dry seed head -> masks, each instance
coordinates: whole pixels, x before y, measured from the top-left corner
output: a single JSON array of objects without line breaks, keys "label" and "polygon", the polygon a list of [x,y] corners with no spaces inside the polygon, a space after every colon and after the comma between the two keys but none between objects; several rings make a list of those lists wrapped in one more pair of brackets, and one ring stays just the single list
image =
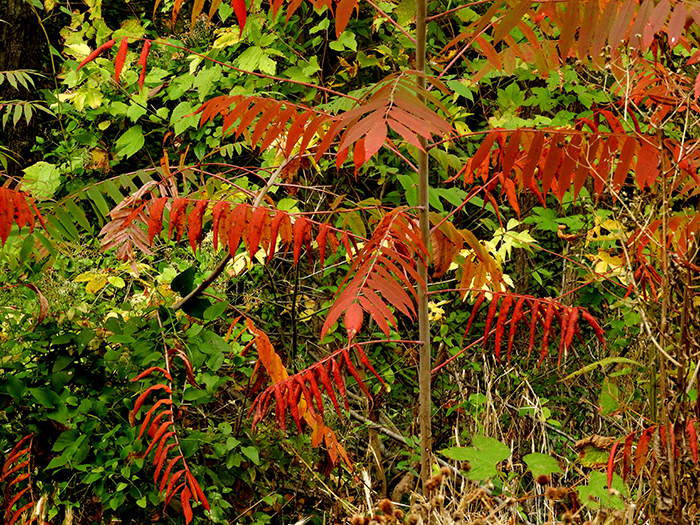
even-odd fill
[{"label": "dry seed head", "polygon": [[406,524],[409,525],[417,525],[417,524],[419,520],[418,516],[416,514],[413,514],[409,515],[406,521]]},{"label": "dry seed head", "polygon": [[549,483],[549,481],[550,481],[548,476],[544,474],[542,474],[537,477],[537,480],[536,480],[539,485],[545,485]]},{"label": "dry seed head", "polygon": [[557,490],[557,499],[564,499],[567,495],[569,491],[566,487],[559,487]]},{"label": "dry seed head", "polygon": [[449,467],[445,466],[443,466],[442,468],[441,466],[440,473],[444,476],[449,476],[451,472]]},{"label": "dry seed head", "polygon": [[545,497],[548,499],[553,500],[558,499],[558,496],[559,492],[557,488],[549,487],[545,490]]},{"label": "dry seed head", "polygon": [[384,499],[379,502],[379,508],[383,514],[384,513],[387,517],[393,515],[394,508],[393,504],[391,500],[387,498]]},{"label": "dry seed head", "polygon": [[354,515],[351,519],[350,521],[352,525],[365,525],[366,521],[366,518],[362,516],[356,515]]},{"label": "dry seed head", "polygon": [[444,496],[440,494],[438,494],[432,498],[431,503],[433,507],[441,507],[444,502]]},{"label": "dry seed head", "polygon": [[433,476],[427,481],[426,486],[425,488],[428,493],[432,492],[438,488],[442,481],[442,476],[443,475],[440,474]]},{"label": "dry seed head", "polygon": [[394,509],[393,513],[393,517],[398,521],[400,521],[404,518],[404,514],[403,510],[399,509]]}]

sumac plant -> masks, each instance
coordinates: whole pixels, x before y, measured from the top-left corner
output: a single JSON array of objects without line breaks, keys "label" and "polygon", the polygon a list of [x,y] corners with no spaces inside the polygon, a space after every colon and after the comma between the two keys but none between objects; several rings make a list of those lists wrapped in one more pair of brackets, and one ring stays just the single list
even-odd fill
[{"label": "sumac plant", "polygon": [[[282,256],[300,275],[306,262],[324,280],[323,265],[347,256],[349,268],[338,284],[318,336],[321,340],[341,325],[347,336],[312,366],[287,374],[263,327],[247,321],[247,329],[257,342],[245,350],[258,355],[250,411],[253,427],[272,416],[284,432],[290,417],[298,431],[326,429],[329,401],[339,417],[348,405],[347,378],[352,377],[369,399],[368,376],[383,380],[372,358],[371,327],[375,326],[387,339],[417,346],[421,473],[424,487],[432,471],[431,378],[468,349],[477,345],[503,363],[520,351],[524,360],[536,348],[538,366],[563,365],[576,345],[596,338],[605,349],[605,332],[590,309],[567,298],[515,293],[503,269],[503,259],[462,216],[478,202],[491,209],[498,224],[525,214],[524,202],[554,209],[591,194],[618,229],[601,251],[615,271],[590,271],[580,286],[609,286],[638,308],[647,348],[649,410],[636,429],[611,448],[607,469],[609,486],[615,469],[654,481],[655,520],[663,524],[693,521],[685,496],[697,479],[697,389],[696,297],[698,215],[692,206],[700,184],[700,144],[697,133],[699,106],[700,8],[691,2],[664,0],[477,1],[440,12],[428,13],[426,0],[416,0],[415,17],[398,20],[369,0],[275,2],[257,7],[231,0],[240,39],[254,16],[289,36],[304,19],[299,13],[324,12],[334,23],[335,37],[363,35],[355,13],[373,12],[375,26],[407,46],[405,56],[376,62],[389,72],[358,89],[273,75],[252,64],[249,70],[209,55],[195,55],[198,64],[213,60],[218,70],[313,91],[312,97],[275,97],[270,90],[240,89],[202,101],[186,117],[197,117],[199,127],[248,152],[248,163],[232,169],[262,183],[253,189],[227,181],[227,191],[213,191],[207,178],[222,180],[203,155],[191,166],[185,151],[176,166],[166,148],[159,164],[142,173],[139,186],[111,208],[101,233],[102,247],[135,266],[139,256],[152,254],[159,239],[187,242],[195,254],[210,248],[221,257],[209,276],[171,307],[188,313],[231,261],[245,253],[251,264],[267,264]],[[165,367],[150,367],[137,378],[166,380],[146,387],[130,415],[154,453],[155,481],[168,500],[179,498],[187,523],[193,519],[193,502],[209,506],[202,486],[179,448],[170,363],[178,356],[188,369],[188,384],[195,387],[187,355],[170,347],[164,350]],[[152,50],[184,51],[177,43],[123,36],[102,42],[81,62],[66,66],[86,78],[103,70],[117,42],[112,81],[134,97],[147,94]],[[407,206],[390,205],[383,191],[368,206],[339,194],[331,206],[311,205],[312,197],[325,189],[304,182],[303,172],[318,170],[365,183],[386,167],[416,174],[381,182],[405,189]],[[451,292],[474,300],[464,337],[477,338],[434,369],[429,314],[429,297]],[[13,224],[33,228],[41,217],[23,192],[5,189],[0,190],[0,237],[4,243]],[[458,99],[482,98],[483,119],[465,120]],[[305,194],[309,202],[302,210],[281,206],[280,188]],[[596,229],[558,236],[566,243],[590,243]],[[67,220],[61,203],[48,212],[54,226]],[[459,283],[448,291],[437,282],[451,270]],[[192,28],[201,15],[205,2],[195,2],[191,11]],[[91,187],[91,199],[111,191],[104,182]],[[357,52],[358,65],[377,44],[367,37],[367,47]],[[588,270],[567,248],[564,262]],[[182,2],[176,2],[169,25],[175,28]],[[334,436],[326,433],[325,446],[340,447]],[[538,104],[548,116],[529,118]],[[213,0],[209,20],[223,4]],[[125,73],[136,62],[137,74],[127,78]],[[566,104],[566,110],[553,115],[555,104]],[[7,507],[22,509],[16,496]],[[351,464],[344,452],[333,457]],[[515,343],[523,331],[527,344]],[[341,54],[344,43],[331,48]],[[257,154],[266,162],[250,161]]]}]

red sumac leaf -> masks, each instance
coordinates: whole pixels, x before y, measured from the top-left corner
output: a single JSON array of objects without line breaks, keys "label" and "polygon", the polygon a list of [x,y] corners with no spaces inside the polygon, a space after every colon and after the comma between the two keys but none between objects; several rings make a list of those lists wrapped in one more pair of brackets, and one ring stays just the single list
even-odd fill
[{"label": "red sumac leaf", "polygon": [[512,295],[506,295],[501,305],[501,308],[499,312],[496,328],[495,343],[495,356],[497,361],[500,361],[500,356],[501,344],[504,333],[506,319],[514,299]]},{"label": "red sumac leaf", "polygon": [[615,456],[620,442],[618,439],[613,445],[608,459],[607,470],[607,481],[608,489],[612,489],[612,482],[614,470],[614,464]]},{"label": "red sumac leaf", "polygon": [[149,212],[148,232],[149,234],[149,243],[152,243],[155,237],[162,229],[162,216],[164,207],[168,200],[168,197],[162,197],[154,200]]},{"label": "red sumac leaf", "polygon": [[340,37],[340,36],[345,29],[357,4],[357,0],[340,0],[336,6],[335,19],[335,26],[336,38]]},{"label": "red sumac leaf", "polygon": [[247,16],[247,10],[246,5],[244,0],[231,0],[231,7],[233,7],[240,29],[239,33],[239,37],[241,36],[243,31],[246,24]]},{"label": "red sumac leaf", "polygon": [[689,440],[689,447],[690,447],[694,463],[697,465],[698,463],[698,443],[696,430],[695,425],[696,419],[692,419],[687,422],[686,428],[686,432],[688,436]]},{"label": "red sumac leaf", "polygon": [[183,512],[185,519],[187,525],[192,521],[193,517],[193,512],[191,507],[190,502],[191,493],[188,487],[184,487],[181,493],[180,498]]},{"label": "red sumac leaf", "polygon": [[198,200],[189,215],[188,220],[188,234],[191,247],[194,253],[196,251],[196,247],[201,244],[202,236],[202,221],[204,213],[208,205],[207,200]]},{"label": "red sumac leaf", "polygon": [[219,201],[214,206],[212,211],[213,219],[213,241],[214,249],[218,251],[218,242],[225,244],[227,239],[226,228],[230,211],[230,203],[223,201]]},{"label": "red sumac leaf", "polygon": [[184,230],[184,222],[182,219],[186,218],[185,211],[188,204],[188,199],[184,198],[179,198],[173,202],[170,213],[170,219],[168,239],[172,238],[173,229],[176,231],[176,239],[179,241]]},{"label": "red sumac leaf", "polygon": [[555,307],[553,302],[549,301],[546,309],[544,325],[544,330],[541,349],[541,354],[538,366],[542,363],[548,352],[549,338],[552,330],[551,327],[553,319],[555,312]]},{"label": "red sumac leaf", "polygon": [[589,324],[594,331],[597,337],[604,347],[606,346],[606,340],[605,342],[604,332],[598,323],[595,319],[587,310],[582,308],[580,311],[581,315]]},{"label": "red sumac leaf", "polygon": [[492,297],[490,306],[488,312],[484,330],[483,341],[483,347],[485,350],[487,341],[490,335],[491,326],[496,313],[498,309],[498,302],[501,297],[497,295],[493,295]]},{"label": "red sumac leaf", "polygon": [[149,393],[153,392],[157,390],[162,389],[168,394],[172,394],[172,390],[168,385],[164,384],[157,384],[151,386],[138,397],[134,405],[132,412],[133,414],[137,414],[139,411]]},{"label": "red sumac leaf", "polygon": [[127,52],[128,48],[128,38],[124,37],[121,41],[117,55],[115,61],[115,83],[119,84],[120,75],[124,65]]},{"label": "red sumac leaf", "polygon": [[635,457],[635,474],[639,475],[647,454],[652,435],[656,427],[654,426],[645,430],[642,434],[638,442]]},{"label": "red sumac leaf", "polygon": [[100,46],[88,55],[79,65],[76,71],[81,69],[83,66],[97,58],[100,54],[109,49],[115,44],[115,40],[111,39]]},{"label": "red sumac leaf", "polygon": [[297,265],[303,243],[307,245],[307,252],[310,254],[309,246],[310,242],[310,226],[307,220],[302,216],[296,218],[293,227],[294,246],[293,253],[293,257],[294,265]]},{"label": "red sumac leaf", "polygon": [[248,235],[247,238],[247,242],[250,258],[253,259],[258,250],[259,245],[263,230],[265,219],[269,217],[268,210],[260,205],[252,214],[247,230]]},{"label": "red sumac leaf", "polygon": [[355,335],[361,330],[363,319],[363,311],[359,303],[353,302],[348,307],[345,312],[345,316],[344,320],[349,342],[352,341]]},{"label": "red sumac leaf", "polygon": [[537,323],[539,315],[540,302],[534,299],[531,299],[531,311],[530,330],[530,334],[528,346],[528,359],[530,355],[534,344],[536,332]]},{"label": "red sumac leaf", "polygon": [[231,256],[235,256],[235,253],[240,243],[242,235],[247,225],[250,208],[247,204],[240,204],[232,211],[229,217],[228,234],[228,245]]},{"label": "red sumac leaf", "polygon": [[629,468],[631,453],[632,445],[634,441],[635,433],[630,433],[626,438],[624,443],[623,452],[623,481],[625,481],[629,473]]},{"label": "red sumac leaf", "polygon": [[477,297],[477,298],[472,309],[472,313],[469,320],[464,334],[463,339],[465,339],[469,331],[478,311],[485,299],[486,293],[482,291]]},{"label": "red sumac leaf", "polygon": [[148,55],[152,44],[152,40],[146,40],[142,49],[138,63],[140,67],[140,71],[138,83],[140,89],[142,90],[146,74],[146,68]]},{"label": "red sumac leaf", "polygon": [[521,296],[515,306],[511,320],[510,327],[509,338],[507,350],[507,360],[510,361],[511,353],[515,335],[519,321],[523,318],[523,308],[526,300],[526,296]]}]

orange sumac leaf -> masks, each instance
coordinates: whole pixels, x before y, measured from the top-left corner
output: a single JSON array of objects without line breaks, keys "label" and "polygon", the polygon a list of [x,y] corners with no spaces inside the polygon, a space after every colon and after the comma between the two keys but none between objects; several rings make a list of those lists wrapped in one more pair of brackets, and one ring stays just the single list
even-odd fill
[{"label": "orange sumac leaf", "polygon": [[357,0],[340,0],[336,6],[335,19],[335,26],[336,38],[340,37],[340,36],[345,29],[357,4]]},{"label": "orange sumac leaf", "polygon": [[180,499],[181,501],[183,512],[185,519],[187,525],[193,520],[193,514],[190,502],[191,493],[188,487],[184,487],[181,493]]}]

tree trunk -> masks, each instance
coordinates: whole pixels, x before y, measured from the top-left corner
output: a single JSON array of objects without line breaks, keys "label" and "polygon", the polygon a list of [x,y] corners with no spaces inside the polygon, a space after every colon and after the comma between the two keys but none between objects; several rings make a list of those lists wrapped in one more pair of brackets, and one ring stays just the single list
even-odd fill
[{"label": "tree trunk", "polygon": [[[46,41],[38,18],[31,5],[25,0],[0,0],[0,41],[2,45],[0,56],[0,71],[10,71],[18,69],[27,69],[40,70],[42,66],[42,53]],[[37,123],[38,115],[34,114],[28,125],[23,117],[14,127],[11,116],[2,134],[2,145],[10,150],[9,154],[19,163],[9,162],[8,171],[10,176],[21,176],[23,168],[32,163],[31,149],[35,142],[38,128]],[[19,89],[14,89],[6,79],[0,86],[0,102],[16,100],[26,101],[38,99],[37,92],[28,90],[18,85]]]}]

